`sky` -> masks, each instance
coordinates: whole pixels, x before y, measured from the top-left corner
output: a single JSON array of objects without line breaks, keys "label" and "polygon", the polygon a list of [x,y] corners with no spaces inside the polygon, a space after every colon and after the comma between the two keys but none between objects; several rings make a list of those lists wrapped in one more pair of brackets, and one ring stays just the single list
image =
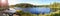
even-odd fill
[{"label": "sky", "polygon": [[8,0],[9,5],[14,5],[20,3],[28,3],[36,5],[49,5],[51,3],[56,2],[60,2],[60,0]]}]

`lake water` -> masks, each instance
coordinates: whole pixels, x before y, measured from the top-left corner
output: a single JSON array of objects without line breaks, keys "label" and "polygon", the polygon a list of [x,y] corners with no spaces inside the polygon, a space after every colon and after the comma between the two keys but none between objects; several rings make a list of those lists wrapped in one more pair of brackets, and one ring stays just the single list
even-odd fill
[{"label": "lake water", "polygon": [[23,8],[21,9],[25,12],[29,12],[33,14],[35,14],[46,13],[46,14],[50,13],[50,8],[49,7],[45,8],[47,7],[35,7],[31,8]]}]

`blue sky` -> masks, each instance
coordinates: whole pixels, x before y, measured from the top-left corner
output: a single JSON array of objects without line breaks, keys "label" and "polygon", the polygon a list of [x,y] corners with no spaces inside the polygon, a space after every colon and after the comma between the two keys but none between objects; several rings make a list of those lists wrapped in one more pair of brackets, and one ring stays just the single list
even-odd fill
[{"label": "blue sky", "polygon": [[14,5],[20,3],[30,3],[36,5],[47,5],[54,2],[60,2],[60,0],[7,0],[9,1],[9,5],[13,5],[12,4]]}]

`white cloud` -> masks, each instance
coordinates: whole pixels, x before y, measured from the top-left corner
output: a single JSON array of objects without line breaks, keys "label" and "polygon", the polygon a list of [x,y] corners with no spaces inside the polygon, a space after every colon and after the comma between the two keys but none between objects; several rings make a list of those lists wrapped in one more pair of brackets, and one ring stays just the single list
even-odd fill
[{"label": "white cloud", "polygon": [[[41,4],[37,2],[23,2],[20,0],[8,0],[9,4],[10,5],[14,5],[18,3],[30,3],[36,5],[43,5],[41,2]],[[46,5],[48,4],[43,4]]]},{"label": "white cloud", "polygon": [[30,3],[35,5],[39,5],[37,3],[29,2],[20,2],[17,0],[8,0],[9,4],[10,5],[14,5],[18,3]]},{"label": "white cloud", "polygon": [[17,3],[17,1],[15,0],[8,0],[9,5],[12,5]]}]

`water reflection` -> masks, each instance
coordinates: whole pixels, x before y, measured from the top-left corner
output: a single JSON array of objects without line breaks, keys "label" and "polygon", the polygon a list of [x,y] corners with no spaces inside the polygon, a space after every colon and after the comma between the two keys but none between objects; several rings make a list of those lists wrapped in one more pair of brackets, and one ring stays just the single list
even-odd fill
[{"label": "water reflection", "polygon": [[31,8],[23,8],[22,10],[25,12],[29,12],[34,14],[45,13],[46,13],[46,14],[50,12],[50,8],[48,7],[35,7]]}]

